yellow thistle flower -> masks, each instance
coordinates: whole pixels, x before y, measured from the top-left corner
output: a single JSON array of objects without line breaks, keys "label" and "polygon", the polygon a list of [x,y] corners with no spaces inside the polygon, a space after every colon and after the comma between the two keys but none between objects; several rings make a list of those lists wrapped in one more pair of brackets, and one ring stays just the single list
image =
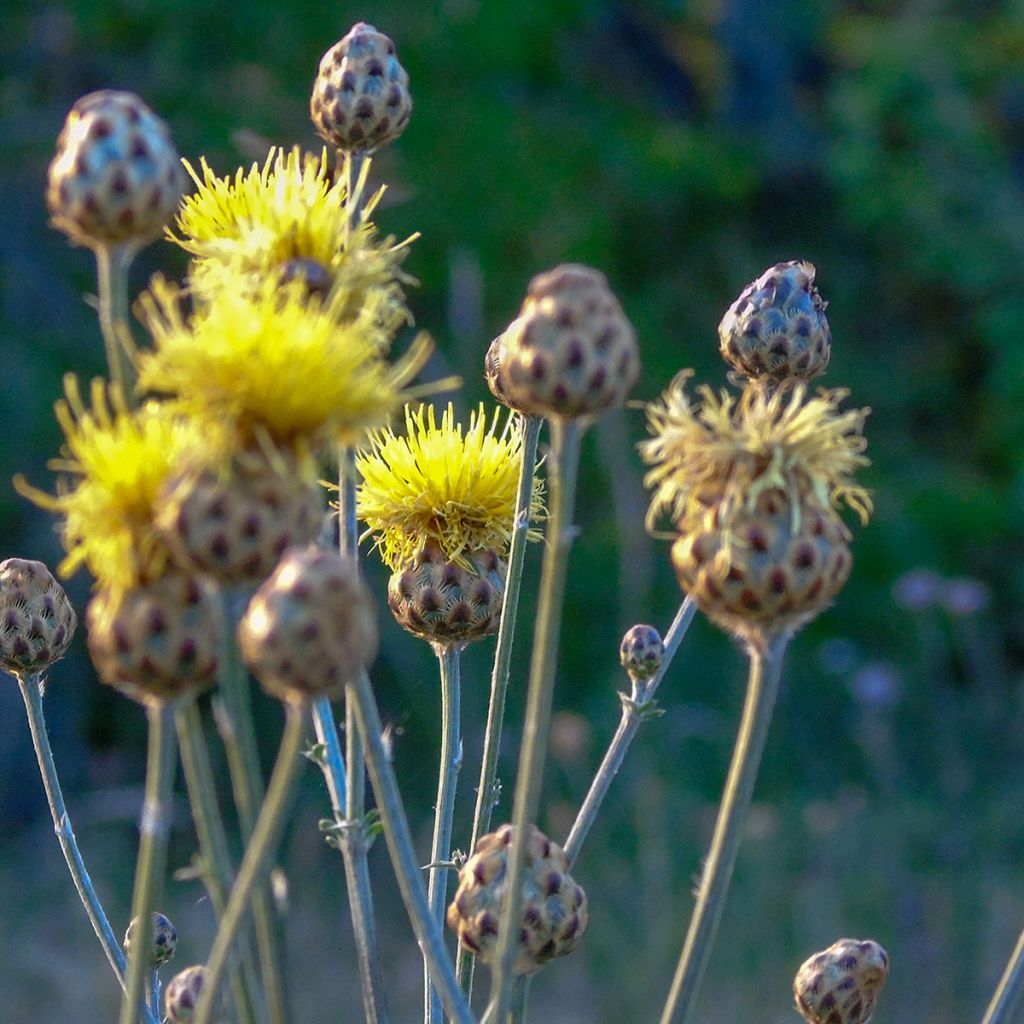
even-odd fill
[{"label": "yellow thistle flower", "polygon": [[50,461],[49,467],[62,475],[56,497],[31,486],[21,477],[14,479],[17,491],[37,504],[64,516],[63,540],[68,553],[59,568],[66,577],[85,564],[105,590],[118,594],[133,586],[159,577],[171,558],[153,523],[161,489],[167,479],[192,459],[210,460],[221,445],[218,433],[187,420],[165,403],[148,402],[136,411],[129,410],[121,394],[100,379],[92,380],[90,410],[85,406],[77,379],[69,373],[64,380],[66,398],[55,403],[55,412],[66,438],[61,458]]},{"label": "yellow thistle flower", "polygon": [[840,412],[838,406],[848,393],[843,390],[822,391],[808,400],[805,384],[774,393],[749,385],[738,399],[724,391],[717,395],[707,386],[699,387],[700,403],[692,406],[684,388],[693,371],[683,371],[662,398],[648,407],[648,422],[653,438],[639,444],[644,461],[653,466],[644,483],[655,489],[646,520],[650,530],[663,512],[677,522],[705,509],[701,499],[711,488],[722,496],[715,506],[720,530],[728,538],[730,523],[740,510],[753,510],[761,493],[777,488],[788,494],[795,515],[799,513],[802,495],[811,494],[822,508],[849,505],[865,524],[873,507],[869,494],[852,479],[856,470],[868,464],[862,430],[869,409]]},{"label": "yellow thistle flower", "polygon": [[360,206],[370,167],[366,161],[349,197],[345,169],[333,183],[325,149],[318,158],[295,149],[288,151],[272,148],[262,168],[254,164],[247,173],[240,169],[233,179],[217,177],[203,158],[200,175],[187,161],[185,165],[199,190],[184,200],[176,224],[179,235],[168,229],[168,237],[194,256],[189,281],[197,296],[210,297],[227,288],[258,287],[266,279],[281,281],[304,273],[311,288],[313,274],[323,275],[323,292],[345,297],[332,306],[340,320],[363,319],[380,327],[386,344],[397,329],[411,320],[400,285],[413,281],[399,269],[415,236],[396,244],[392,237],[378,239],[376,228],[369,218],[385,192],[383,187],[362,205],[358,221],[353,223],[352,211]]},{"label": "yellow thistle flower", "polygon": [[[433,406],[405,409],[406,436],[398,436],[387,428],[371,435],[371,448],[357,457],[356,466],[363,479],[357,491],[357,515],[364,521],[384,562],[394,571],[417,556],[430,541],[437,544],[447,559],[466,565],[464,555],[488,548],[503,557],[511,537],[523,437],[511,413],[501,428],[499,409],[488,423],[483,404],[472,414],[466,429],[456,422],[450,402],[438,426]],[[544,515],[540,480],[534,479],[530,518],[537,519]],[[539,531],[530,531],[531,539],[539,539]]]},{"label": "yellow thistle flower", "polygon": [[254,293],[228,286],[188,318],[182,313],[180,292],[159,279],[141,301],[145,320],[155,340],[155,349],[140,358],[139,383],[142,389],[175,396],[192,416],[232,426],[246,447],[266,439],[301,454],[326,441],[359,442],[367,430],[382,426],[407,396],[403,388],[421,367],[431,349],[428,340],[419,337],[407,354],[393,365],[384,361],[374,332],[357,322],[340,323],[333,300],[322,306],[309,302],[299,281],[282,287],[267,281]]}]

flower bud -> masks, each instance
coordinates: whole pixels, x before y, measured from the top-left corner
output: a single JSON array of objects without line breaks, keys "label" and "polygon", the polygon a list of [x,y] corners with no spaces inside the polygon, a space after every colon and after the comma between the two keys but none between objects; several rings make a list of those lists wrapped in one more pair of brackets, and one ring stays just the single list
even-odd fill
[{"label": "flower bud", "polygon": [[623,637],[620,648],[620,662],[634,682],[646,681],[656,674],[661,665],[664,654],[664,644],[658,631],[650,625],[638,624],[631,627]]},{"label": "flower bud", "polygon": [[0,564],[0,664],[8,672],[20,678],[43,671],[64,655],[75,632],[78,618],[63,588],[42,562],[10,557]]},{"label": "flower bud", "polygon": [[824,951],[814,955],[801,966],[794,981],[794,992],[797,1009],[808,1024],[867,1024],[874,1010],[877,994],[887,979],[890,968],[888,954],[876,941],[841,939]]},{"label": "flower bud", "polygon": [[[147,952],[147,965],[151,968],[158,968],[172,959],[176,950],[177,932],[171,921],[163,913],[155,912],[152,916],[152,927],[151,942]],[[130,957],[137,930],[138,918],[132,918],[125,935],[123,944],[126,955]]]}]

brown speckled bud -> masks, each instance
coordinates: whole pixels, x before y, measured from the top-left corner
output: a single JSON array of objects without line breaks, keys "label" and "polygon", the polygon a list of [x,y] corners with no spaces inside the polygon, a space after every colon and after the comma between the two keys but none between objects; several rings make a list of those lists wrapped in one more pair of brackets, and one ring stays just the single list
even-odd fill
[{"label": "brown speckled bud", "polygon": [[359,22],[323,55],[313,87],[310,106],[311,117],[316,130],[327,143],[336,149],[351,152],[372,151],[393,141],[403,132],[408,122],[412,106],[408,85],[408,75],[398,60],[393,41],[370,25]]},{"label": "brown speckled bud", "polygon": [[260,452],[247,452],[237,455],[225,472],[207,470],[168,481],[155,522],[179,561],[226,584],[259,584],[272,572],[286,549],[309,543],[316,537],[322,522],[322,489],[314,482],[303,477],[293,459],[280,453],[273,462]]},{"label": "brown speckled bud", "polygon": [[[588,906],[586,894],[568,872],[568,861],[564,851],[536,828],[531,827],[522,892],[523,897],[520,942],[514,967],[515,974],[530,974],[557,957],[570,953],[577,945],[588,925]],[[462,948],[491,964],[500,920],[505,904],[508,849],[514,834],[513,826],[506,824],[479,840],[473,853],[460,871],[455,897],[447,911],[447,926],[457,934]]]},{"label": "brown speckled bud", "polygon": [[771,385],[777,385],[788,379],[810,380],[824,372],[830,359],[831,334],[825,311],[827,305],[814,285],[815,267],[809,262],[798,260],[776,264],[745,288],[723,317],[719,327],[720,349],[724,359],[744,377],[762,380]]},{"label": "brown speckled bud", "polygon": [[238,627],[238,640],[243,659],[266,691],[281,700],[304,700],[339,695],[354,673],[368,665],[376,654],[378,639],[375,603],[354,562],[332,550],[313,546],[290,550],[253,597]]},{"label": "brown speckled bud", "polygon": [[205,579],[171,571],[154,582],[130,588],[119,595],[103,590],[94,595],[87,608],[88,649],[101,679],[139,701],[173,699],[211,683],[216,674],[223,619],[219,593],[213,583]]},{"label": "brown speckled bud", "polygon": [[388,603],[398,623],[414,635],[435,643],[465,643],[495,633],[498,628],[504,596],[506,565],[493,550],[464,553],[467,566],[448,560],[436,545],[428,545],[410,565],[393,573],[388,586]]},{"label": "brown speckled bud", "polygon": [[[173,977],[168,984],[165,991],[165,1008],[168,1024],[189,1024],[194,1018],[206,978],[206,967],[202,965],[194,965],[183,970]],[[217,1001],[219,1005],[215,1008],[212,1020],[219,1022],[224,1018],[224,998],[223,993]]]},{"label": "brown speckled bud", "polygon": [[[171,960],[176,952],[177,932],[171,921],[163,913],[155,912],[152,916],[152,925],[151,942],[147,952],[147,967],[158,968]],[[126,955],[130,957],[136,931],[137,918],[133,918],[129,925],[124,938],[123,944]]]},{"label": "brown speckled bud", "polygon": [[654,627],[644,624],[637,624],[630,628],[623,637],[620,647],[620,660],[623,667],[634,681],[644,681],[655,675],[661,665],[664,654],[664,644],[660,635]]},{"label": "brown speckled bud", "polygon": [[888,977],[890,966],[887,953],[877,942],[866,940],[841,939],[827,949],[812,956],[800,968],[794,981],[794,994],[798,1011],[809,1024],[867,1024],[874,1010],[876,997]]},{"label": "brown speckled bud", "polygon": [[706,496],[707,513],[677,522],[680,535],[672,547],[672,561],[681,587],[714,622],[743,639],[760,641],[794,629],[815,617],[830,604],[849,576],[852,560],[848,545],[849,532],[835,511],[807,497],[796,511],[784,490],[769,489],[760,494],[753,508],[737,511],[728,536],[717,526],[714,511],[717,499],[712,490]]},{"label": "brown speckled bud", "polygon": [[176,209],[185,186],[185,174],[167,126],[136,94],[103,89],[79,99],[71,109],[58,140],[56,156],[50,164],[46,199],[55,226],[78,244],[93,246],[146,241],[158,235]]},{"label": "brown speckled bud", "polygon": [[10,558],[0,563],[0,663],[6,671],[20,678],[43,671],[64,655],[76,630],[77,616],[63,588],[42,562],[15,558]]},{"label": "brown speckled bud", "polygon": [[519,315],[492,348],[495,379],[505,402],[513,408],[542,416],[572,418],[592,415],[609,408],[623,405],[639,374],[640,363],[634,330],[600,271],[568,263],[533,278]]},{"label": "brown speckled bud", "polygon": [[521,413],[527,412],[515,404],[509,396],[503,380],[503,373],[502,366],[504,358],[504,334],[494,339],[485,354],[484,371],[484,377],[489,389],[494,397],[505,406]]}]

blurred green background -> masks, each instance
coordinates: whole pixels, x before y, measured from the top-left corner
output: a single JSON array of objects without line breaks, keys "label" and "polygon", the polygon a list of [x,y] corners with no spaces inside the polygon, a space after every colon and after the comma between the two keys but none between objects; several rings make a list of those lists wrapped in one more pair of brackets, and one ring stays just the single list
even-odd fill
[{"label": "blurred green background", "polygon": [[[275,144],[319,146],[307,119],[307,93],[321,53],[359,19],[393,35],[416,102],[408,133],[374,162],[374,179],[390,185],[380,224],[395,235],[423,232],[405,266],[420,280],[410,305],[440,347],[431,375],[463,374],[462,410],[484,397],[481,363],[488,342],[515,314],[530,276],[560,261],[589,262],[605,271],[639,333],[645,365],[636,398],[654,399],[682,366],[724,386],[715,325],[740,289],[773,262],[800,257],[815,262],[835,339],[826,385],[851,388],[851,402],[868,406],[874,520],[856,533],[854,574],[835,606],[793,643],[747,836],[699,1011],[706,1022],[792,1021],[790,982],[800,961],[844,935],[879,939],[895,964],[877,1021],[978,1019],[1024,921],[1024,571],[1024,344],[1024,8],[1020,3],[864,2],[701,0],[522,4],[469,0],[352,2],[11,2],[0,39],[0,482],[21,471],[43,487],[61,439],[50,410],[64,372],[101,373],[102,345],[86,296],[96,288],[91,256],[48,228],[42,190],[57,131],[75,98],[101,86],[134,89],[170,122],[181,153],[227,173]],[[742,699],[745,661],[726,637],[698,620],[660,694],[665,716],[644,727],[576,870],[593,907],[591,929],[579,953],[543,973],[535,987],[534,1020],[576,1024],[656,1019],[680,946]],[[642,469],[633,447],[645,434],[641,410],[607,416],[587,439],[543,823],[562,840],[618,718],[618,637],[635,620],[666,628],[680,599],[663,543],[644,535]],[[0,687],[0,1004],[4,1021],[110,1021],[117,993],[71,888],[49,825],[15,686]],[[76,829],[117,930],[127,916],[143,760],[142,714],[94,680],[81,639],[52,677],[47,707]],[[340,860],[315,831],[328,801],[310,769],[282,859],[293,881],[288,933],[298,1020],[360,1020]],[[437,672],[430,651],[389,622],[374,676],[414,826],[426,851],[437,745]],[[371,853],[396,1019],[418,1017],[419,962],[381,845]],[[466,656],[465,759],[455,841],[466,844],[484,720],[490,643]],[[3,485],[0,496],[3,555],[59,560],[53,523]],[[182,932],[180,967],[205,956],[212,918],[196,881],[171,882],[165,907]],[[144,251],[132,273],[136,291],[156,268],[180,276],[183,254],[162,242]],[[510,793],[525,657],[518,659],[503,769]],[[187,865],[195,842],[184,802],[173,833],[172,865]],[[276,707],[259,705],[268,760],[280,726]],[[76,577],[68,589],[81,612],[90,581]]]}]

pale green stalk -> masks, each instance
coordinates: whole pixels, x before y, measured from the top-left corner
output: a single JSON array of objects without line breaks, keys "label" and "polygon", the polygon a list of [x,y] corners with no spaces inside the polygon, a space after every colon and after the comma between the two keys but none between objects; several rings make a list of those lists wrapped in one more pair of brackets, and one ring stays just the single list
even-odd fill
[{"label": "pale green stalk", "polygon": [[362,669],[349,684],[351,700],[365,752],[367,766],[374,789],[383,830],[402,897],[421,951],[428,958],[431,977],[438,989],[446,1015],[455,1024],[475,1024],[469,1005],[459,985],[445,947],[442,931],[431,915],[423,880],[394,773],[382,735],[382,725],[367,673]]},{"label": "pale green stalk", "polygon": [[[203,879],[218,923],[222,920],[227,904],[228,894],[234,880],[234,871],[225,829],[218,802],[198,705],[194,698],[182,702],[175,715],[182,765],[203,863]],[[259,1003],[261,990],[250,951],[247,947],[243,955],[241,971],[232,974],[232,990],[240,1024],[255,1024],[258,1018],[255,1008]]]},{"label": "pale green stalk", "polygon": [[[542,418],[517,412],[523,439],[515,512],[508,558],[505,590],[496,646],[480,775],[469,851],[473,852],[479,839],[490,831],[492,814],[500,795],[497,770],[513,644],[529,523],[537,448]],[[461,983],[467,993],[472,994],[475,958],[460,947],[457,971]]]},{"label": "pale green stalk", "polygon": [[[251,688],[247,670],[241,661],[234,636],[242,594],[225,595],[225,629],[218,666],[219,700],[214,706],[217,726],[226,750],[229,773],[243,839],[250,843],[255,828],[257,809],[264,799],[264,787],[256,741],[251,701]],[[275,914],[268,880],[264,879],[252,898],[252,912],[262,978],[271,1024],[284,1024],[287,1018],[287,1003],[284,984],[283,955],[275,921]]]},{"label": "pale green stalk", "polygon": [[[147,705],[149,734],[144,802],[140,825],[140,842],[132,907],[132,919],[138,922],[138,927],[141,932],[150,921],[163,892],[170,813],[176,758],[173,724],[174,702],[154,701]],[[128,959],[124,997],[119,1020],[121,1024],[137,1024],[140,1018],[147,1019],[149,1012],[143,1001],[148,965],[148,943],[144,941],[133,942]]]},{"label": "pale green stalk", "polygon": [[790,634],[784,634],[761,647],[751,644],[750,649],[750,668],[745,704],[729,771],[719,810],[711,846],[704,868],[690,925],[670,991],[661,1018],[661,1024],[685,1024],[691,1017],[722,913],[777,696],[782,662]]},{"label": "pale green stalk", "polygon": [[117,245],[99,245],[94,249],[97,261],[99,319],[111,381],[115,388],[131,403],[134,392],[134,370],[132,358],[135,350],[128,318],[129,307],[128,292],[128,270],[137,248],[129,243]]},{"label": "pale green stalk", "polygon": [[1011,1024],[1024,994],[1024,932],[1022,932],[1010,960],[986,1010],[982,1024]]},{"label": "pale green stalk", "polygon": [[513,967],[519,941],[523,883],[525,875],[528,832],[538,813],[551,713],[569,552],[576,532],[573,523],[576,485],[581,440],[585,429],[584,421],[556,418],[551,421],[550,501],[546,548],[543,561],[523,736],[520,753],[512,822],[515,830],[508,854],[506,894],[495,951],[491,996],[495,1020],[504,1022],[509,1010],[514,978]]},{"label": "pale green stalk", "polygon": [[[452,833],[457,780],[462,760],[462,744],[460,732],[461,647],[454,644],[435,644],[440,670],[442,739],[429,870],[428,899],[431,914],[443,935],[445,923],[446,886],[451,855]],[[440,998],[432,981],[429,960],[424,957],[424,1017],[426,1024],[444,1024]]]},{"label": "pale green stalk", "polygon": [[213,1024],[218,991],[227,972],[238,935],[250,904],[259,890],[265,887],[272,869],[284,824],[291,805],[298,779],[305,724],[309,706],[304,702],[289,702],[285,704],[286,722],[278,758],[251,839],[248,844],[207,964],[207,972],[194,1024]]},{"label": "pale green stalk", "polygon": [[630,696],[620,695],[622,706],[620,722],[564,845],[564,850],[571,866],[576,860],[610,787],[624,760],[629,747],[639,728],[656,710],[653,698],[697,610],[694,601],[688,595],[681,605],[664,640],[664,651],[661,664],[655,674],[648,679],[639,681],[634,680]]}]

